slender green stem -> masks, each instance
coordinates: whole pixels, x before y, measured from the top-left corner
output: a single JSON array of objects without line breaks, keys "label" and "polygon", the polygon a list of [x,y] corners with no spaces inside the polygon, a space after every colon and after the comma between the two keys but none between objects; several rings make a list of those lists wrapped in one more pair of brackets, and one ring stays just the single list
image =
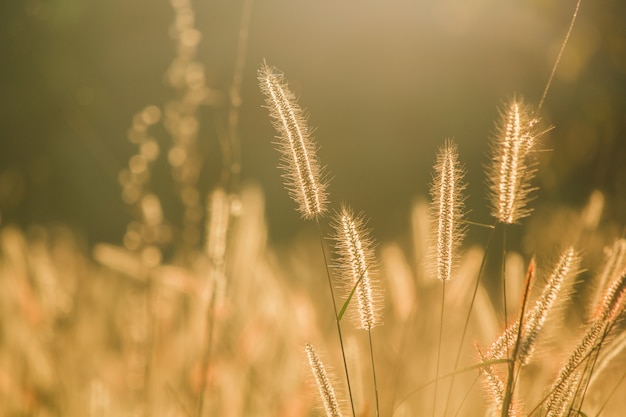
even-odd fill
[{"label": "slender green stem", "polygon": [[[466,317],[455,361],[454,368],[455,372],[457,369],[459,364],[464,342],[468,328],[471,315],[480,283],[480,279],[486,265],[487,254],[488,254],[490,245],[494,234],[495,226],[494,224],[490,229],[490,231],[483,256],[476,279],[469,308]],[[455,376],[453,374],[450,384],[443,416],[446,416],[455,380]]]},{"label": "slender green stem", "polygon": [[316,217],[316,222],[319,234],[320,242],[324,260],[325,266],[334,312],[334,317],[336,325],[340,344],[344,368],[346,376],[350,404],[353,417],[356,417],[355,409],[351,387],[343,339],[340,322],[338,317],[338,313],[330,271],[329,264],[327,259],[326,250],[324,246],[323,235],[319,221]]},{"label": "slender green stem", "polygon": [[374,358],[372,338],[371,333],[371,329],[368,329],[369,342],[371,362],[373,375],[374,388],[375,392],[376,408],[376,416],[379,417],[380,415],[379,399],[377,379],[376,376],[375,363]]},{"label": "slender green stem", "polygon": [[438,387],[439,371],[441,352],[442,339],[443,327],[444,314],[445,302],[445,286],[446,282],[445,279],[442,283],[442,292],[441,305],[439,333],[438,348],[437,355],[436,370],[436,374],[434,390],[433,407],[432,416],[435,417],[436,414],[437,396]]}]

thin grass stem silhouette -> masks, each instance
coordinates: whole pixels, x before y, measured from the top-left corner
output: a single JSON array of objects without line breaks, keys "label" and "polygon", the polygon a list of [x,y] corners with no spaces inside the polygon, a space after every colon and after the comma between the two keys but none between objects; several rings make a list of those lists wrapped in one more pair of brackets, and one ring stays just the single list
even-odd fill
[{"label": "thin grass stem silhouette", "polygon": [[[534,257],[530,262],[526,276],[523,295],[520,310],[517,333],[509,368],[510,371],[507,380],[507,385],[505,390],[506,394],[510,393],[511,397],[514,395],[517,378],[521,369],[521,362],[518,368],[518,372],[515,372],[515,366],[517,359],[520,346],[523,326],[523,321],[525,312],[525,308],[527,303],[531,284],[535,271]],[[508,340],[507,345],[508,347]]]},{"label": "thin grass stem silhouette", "polygon": [[354,402],[347,363],[342,332],[340,323],[338,313],[329,265],[320,224],[319,219],[315,218],[320,241],[321,248],[323,255],[327,278],[332,301],[334,314],[334,318],[336,325],[339,340],[346,379],[350,404],[353,417],[356,417]]},{"label": "thin grass stem silhouette", "polygon": [[486,228],[493,229],[495,228],[495,225],[485,224],[471,221],[467,220],[460,220],[459,223],[465,224],[478,226]]},{"label": "thin grass stem silhouette", "polygon": [[[454,370],[458,369],[458,364],[459,364],[463,346],[469,325],[469,323],[475,302],[477,293],[480,286],[480,279],[485,268],[487,257],[494,233],[495,229],[495,225],[490,227],[490,231],[485,248],[485,252],[484,252],[476,279],[471,298],[470,305],[467,312],[456,356],[454,366]],[[454,384],[455,378],[453,375],[450,384],[443,416],[446,416]]]},{"label": "thin grass stem silhouette", "polygon": [[368,333],[370,352],[371,362],[373,377],[374,388],[375,392],[376,410],[376,416],[379,417],[380,415],[379,397],[377,380],[375,366],[375,362],[374,358],[372,338],[371,334],[371,330],[369,328]]},{"label": "thin grass stem silhouette", "polygon": [[338,259],[337,267],[339,271],[341,280],[346,290],[350,290],[348,297],[341,310],[339,320],[351,301],[353,295],[356,295],[356,314],[352,314],[356,328],[368,330],[374,387],[376,398],[376,412],[379,417],[380,411],[376,373],[371,332],[374,327],[380,324],[380,315],[381,298],[376,280],[374,248],[374,243],[366,226],[366,221],[362,214],[356,215],[346,205],[342,205],[332,224],[335,230],[335,248]]},{"label": "thin grass stem silhouette", "polygon": [[575,23],[582,0],[578,0],[576,4],[574,12],[564,39],[554,64],[538,105],[535,114],[538,116],[542,109],[550,87],[555,75],[558,66],[570,36]]},{"label": "thin grass stem silhouette", "polygon": [[403,398],[394,409],[393,415],[398,409],[402,404],[409,400],[412,396],[416,394],[422,390],[434,384],[438,381],[444,379],[451,378],[457,375],[472,371],[477,370],[495,365],[508,363],[510,361],[507,359],[495,359],[491,360],[488,360],[471,365],[463,368],[459,370],[442,375],[435,379],[433,379],[419,386],[412,391]]},{"label": "thin grass stem silhouette", "polygon": [[184,414],[184,415],[188,417],[192,417],[192,415],[180,396],[175,390],[169,382],[166,386],[166,389],[170,394],[177,404],[180,409]]},{"label": "thin grass stem silhouette", "polygon": [[626,378],[626,370],[622,375],[609,394],[595,415],[595,417],[599,417],[602,412],[609,402],[610,400],[617,391],[617,390],[622,383]]},{"label": "thin grass stem silhouette", "polygon": [[461,401],[458,408],[453,417],[458,417],[458,416],[462,409],[465,403],[469,397],[473,388],[478,381],[480,377],[480,372],[479,372],[466,392]]},{"label": "thin grass stem silhouette", "polygon": [[[524,287],[524,291],[520,309],[520,314],[518,323],[518,329],[513,354],[513,364],[517,359],[521,342],[523,325],[523,320],[525,313],[525,308],[527,304],[531,286],[534,280],[536,265],[534,255],[528,267]],[[515,374],[512,384],[510,388],[511,392],[514,392],[520,373],[521,373],[522,363],[520,363]]]},{"label": "thin grass stem silhouette", "polygon": [[[590,361],[590,367],[589,371],[585,370],[582,376],[586,376],[583,391],[580,397],[580,404],[576,407],[578,411],[581,411],[588,388],[598,359],[600,355],[601,350],[611,328],[612,327],[608,327],[602,336],[599,342],[592,359],[587,361],[588,365]],[[580,388],[579,386],[576,391],[576,395],[574,396],[573,403]],[[572,408],[574,408],[575,404],[572,404]],[[581,383],[584,381],[581,379]]]}]

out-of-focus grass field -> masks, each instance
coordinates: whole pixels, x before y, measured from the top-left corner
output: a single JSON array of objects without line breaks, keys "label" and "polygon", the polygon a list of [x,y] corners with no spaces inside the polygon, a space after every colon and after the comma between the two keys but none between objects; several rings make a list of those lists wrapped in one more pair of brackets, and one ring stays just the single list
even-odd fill
[{"label": "out-of-focus grass field", "polygon": [[[303,349],[305,342],[314,342],[336,374],[339,392],[345,388],[316,223],[302,221],[282,185],[270,122],[257,83],[257,71],[264,59],[284,71],[289,85],[309,114],[321,160],[329,172],[331,207],[345,201],[369,217],[385,299],[385,325],[373,331],[383,416],[427,415],[432,412],[433,384],[439,327],[440,287],[424,268],[428,227],[425,209],[436,151],[446,138],[454,138],[467,173],[469,219],[491,225],[483,170],[499,106],[516,94],[537,105],[575,8],[575,2],[473,0],[358,2],[142,0],[132,1],[27,0],[0,4],[0,415],[13,416],[192,416],[201,415],[300,416],[321,413]],[[543,133],[532,216],[507,230],[508,313],[517,311],[529,258],[536,254],[542,284],[563,247],[574,245],[583,256],[574,294],[539,345],[537,358],[522,374],[518,390],[529,412],[540,402],[590,319],[609,247],[623,235],[626,216],[626,7],[621,1],[584,2],[541,114]],[[489,229],[470,225],[460,270],[448,289],[440,375],[452,371],[474,284],[487,244]],[[479,362],[473,343],[488,347],[504,328],[500,279],[502,243],[497,238],[489,250],[459,367]],[[345,324],[345,340],[358,416],[375,415],[367,336]],[[620,416],[621,369],[607,368],[600,383],[590,386],[581,410],[589,415]],[[465,416],[486,415],[489,403],[475,371],[457,375],[449,408]],[[438,415],[442,414],[450,380],[440,381]],[[330,249],[328,221],[321,224],[325,248]],[[239,74],[238,99],[233,100],[233,75]],[[241,28],[248,35],[242,48]],[[250,22],[241,26],[242,12]]]}]

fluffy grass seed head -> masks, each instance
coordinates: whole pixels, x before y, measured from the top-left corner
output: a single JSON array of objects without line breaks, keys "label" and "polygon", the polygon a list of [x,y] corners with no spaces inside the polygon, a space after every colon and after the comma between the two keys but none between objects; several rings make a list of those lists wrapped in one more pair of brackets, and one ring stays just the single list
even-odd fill
[{"label": "fluffy grass seed head", "polygon": [[[504,405],[505,393],[505,385],[502,379],[498,374],[496,370],[492,365],[481,367],[480,372],[483,377],[483,385],[487,393],[491,408],[491,415],[500,415]],[[507,416],[512,417],[517,417],[519,414],[519,405],[513,400],[509,405]],[[485,362],[489,359],[483,354],[478,346],[475,346],[479,356],[480,362]]]},{"label": "fluffy grass seed head", "polygon": [[492,211],[492,215],[500,222],[507,224],[513,224],[530,214],[531,209],[526,206],[530,200],[530,193],[536,189],[530,184],[536,172],[533,152],[537,144],[536,120],[528,106],[524,104],[523,100],[514,97],[501,112],[496,132],[492,139],[491,150],[491,159],[487,167],[487,177]]},{"label": "fluffy grass seed head", "polygon": [[573,287],[573,281],[572,277],[578,273],[579,269],[580,258],[576,250],[572,247],[568,247],[563,253],[554,267],[542,292],[540,297],[535,303],[534,307],[527,312],[524,317],[523,330],[523,337],[520,345],[519,358],[522,364],[527,364],[532,356],[539,334],[543,328],[550,313],[551,312],[558,309],[558,304],[570,299],[570,294]]},{"label": "fluffy grass seed head", "polygon": [[576,347],[572,350],[570,356],[561,368],[553,384],[549,395],[546,400],[545,404],[546,416],[555,417],[562,415],[561,405],[564,398],[569,399],[572,395],[570,390],[572,386],[572,382],[577,376],[576,374],[579,367],[589,356],[592,351],[598,348],[604,337],[609,323],[604,319],[597,319],[591,323]]},{"label": "fluffy grass seed head", "polygon": [[[568,299],[572,288],[573,281],[572,277],[577,273],[580,260],[578,253],[573,247],[569,247],[562,253],[554,267],[539,297],[532,308],[525,312],[523,319],[521,337],[519,345],[519,360],[524,365],[528,364],[534,351],[539,335],[544,327],[550,313],[556,309],[559,304]],[[487,359],[498,359],[506,357],[506,352],[515,346],[520,323],[518,319],[508,327],[490,347],[486,355]],[[535,274],[534,260],[529,266],[529,274]]]},{"label": "fluffy grass seed head", "polygon": [[431,246],[431,253],[430,258],[438,279],[445,281],[449,281],[459,261],[459,248],[467,230],[461,223],[464,213],[464,197],[462,193],[466,187],[463,181],[464,171],[458,160],[458,152],[456,144],[451,140],[446,140],[444,144],[438,151],[430,193],[432,198],[430,215],[433,230],[431,236],[435,240]]},{"label": "fluffy grass seed head", "polygon": [[611,297],[615,296],[610,293],[617,291],[622,284],[619,282],[626,271],[626,239],[620,238],[615,241],[611,248],[606,250],[607,254],[603,269],[597,281],[596,287],[597,287],[593,303],[596,309],[596,315],[600,314],[608,308],[607,303],[611,303]]},{"label": "fluffy grass seed head", "polygon": [[336,214],[333,223],[335,231],[335,248],[338,259],[336,266],[340,273],[340,278],[348,295],[360,279],[351,302],[357,308],[349,308],[357,328],[370,330],[377,325],[381,324],[382,316],[382,298],[377,280],[378,271],[376,267],[374,248],[374,243],[366,226],[366,222],[362,215],[355,215],[351,209],[343,205]]},{"label": "fluffy grass seed head", "polygon": [[331,379],[328,374],[323,364],[315,350],[311,344],[307,342],[305,349],[310,368],[315,380],[327,417],[340,417],[342,416],[340,404],[331,383]]},{"label": "fluffy grass seed head", "polygon": [[305,113],[298,104],[295,95],[289,90],[282,73],[264,63],[257,74],[261,90],[265,94],[266,105],[269,110],[273,125],[278,133],[276,145],[281,154],[281,167],[284,172],[285,185],[291,196],[298,205],[298,210],[305,219],[315,219],[326,212],[328,196],[326,190],[326,183],[322,178],[323,170],[316,156],[317,148],[310,134]]}]

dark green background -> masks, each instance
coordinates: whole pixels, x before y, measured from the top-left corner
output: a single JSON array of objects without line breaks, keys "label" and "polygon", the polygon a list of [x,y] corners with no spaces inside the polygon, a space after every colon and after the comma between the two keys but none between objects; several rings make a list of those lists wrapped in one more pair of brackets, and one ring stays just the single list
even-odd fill
[{"label": "dark green background", "polygon": [[[379,240],[399,236],[407,226],[410,201],[426,193],[436,149],[448,136],[456,139],[471,183],[468,204],[476,221],[488,221],[482,171],[489,136],[501,102],[518,92],[531,103],[537,103],[576,4],[572,1],[447,0],[443,1],[257,0],[254,5],[242,95],[241,124],[244,180],[260,183],[267,193],[267,210],[273,239],[288,239],[303,225],[283,189],[272,142],[273,133],[256,84],[256,71],[263,59],[283,70],[302,105],[308,109],[321,148],[320,158],[333,179],[330,188],[333,205],[343,200],[368,213]],[[116,176],[135,150],[125,137],[133,114],[148,104],[162,105],[173,96],[162,77],[174,54],[174,44],[167,34],[174,14],[167,0],[4,0],[0,6],[0,205],[3,223],[68,224],[85,235],[89,242],[119,242],[132,213],[122,202]],[[546,126],[555,125],[542,146],[553,151],[543,155],[539,179],[541,201],[582,206],[592,188],[600,187],[608,196],[607,216],[623,224],[626,214],[626,5],[624,1],[585,1],[543,112]],[[203,1],[194,1],[196,23],[203,36],[199,51],[211,87],[227,91],[232,76],[241,1]],[[205,193],[217,182],[219,152],[215,127],[223,122],[224,109],[204,108],[201,112],[201,150],[208,158],[200,186]],[[167,216],[176,222],[179,215],[171,182],[159,179],[153,186],[163,200]],[[156,179],[168,178],[168,168],[164,164]],[[167,136],[159,138],[166,147]]]}]

